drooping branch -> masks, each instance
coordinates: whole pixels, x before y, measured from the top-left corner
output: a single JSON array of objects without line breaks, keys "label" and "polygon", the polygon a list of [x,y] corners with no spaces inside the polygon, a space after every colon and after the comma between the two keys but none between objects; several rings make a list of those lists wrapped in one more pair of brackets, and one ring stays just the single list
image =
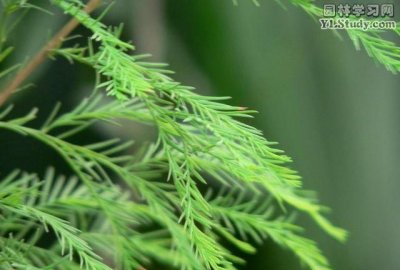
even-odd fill
[{"label": "drooping branch", "polygon": [[[13,79],[0,94],[0,106],[2,106],[7,100],[18,88],[30,75],[41,64],[42,64],[52,50],[60,46],[63,41],[79,24],[78,20],[74,18],[67,22],[64,26],[44,47],[29,61],[27,65],[20,70]],[[83,10],[87,13],[90,13],[96,9],[100,4],[102,0],[90,0]]]}]

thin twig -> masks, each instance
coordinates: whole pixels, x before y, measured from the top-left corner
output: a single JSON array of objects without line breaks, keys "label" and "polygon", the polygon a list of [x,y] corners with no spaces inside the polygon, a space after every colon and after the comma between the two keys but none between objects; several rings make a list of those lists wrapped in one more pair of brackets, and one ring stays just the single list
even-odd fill
[{"label": "thin twig", "polygon": [[[10,83],[0,94],[0,106],[2,106],[6,101],[41,63],[45,60],[50,52],[54,49],[61,45],[63,41],[80,23],[74,18],[73,18],[32,58],[27,65],[18,72],[14,78]],[[101,0],[90,0],[88,4],[85,6],[84,11],[89,14],[97,8],[101,2]]]}]

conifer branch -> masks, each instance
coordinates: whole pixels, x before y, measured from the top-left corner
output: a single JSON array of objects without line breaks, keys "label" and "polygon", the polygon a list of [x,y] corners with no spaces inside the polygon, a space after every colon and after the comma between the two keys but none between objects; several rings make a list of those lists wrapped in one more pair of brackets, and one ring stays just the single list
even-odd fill
[{"label": "conifer branch", "polygon": [[[192,157],[202,155],[215,157],[223,165],[224,171],[229,172],[236,178],[247,181],[260,183],[279,200],[289,204],[307,213],[325,230],[334,237],[342,241],[346,240],[346,232],[334,226],[322,216],[323,207],[313,203],[299,194],[300,183],[299,178],[294,171],[280,165],[292,160],[271,146],[270,142],[266,141],[258,130],[238,122],[232,117],[250,117],[248,111],[218,102],[222,98],[204,97],[191,92],[192,88],[181,85],[166,75],[170,72],[162,70],[162,65],[136,61],[135,57],[128,55],[126,51],[133,49],[132,45],[120,40],[116,34],[107,30],[104,25],[79,10],[79,0],[73,4],[58,0],[53,1],[71,15],[72,15],[93,32],[93,39],[100,42],[100,49],[96,54],[86,57],[79,55],[83,62],[88,62],[106,78],[111,78],[98,85],[104,87],[109,94],[121,100],[128,100],[135,97],[145,104],[159,130],[159,141],[166,152],[177,151],[184,156],[185,163],[178,165],[173,158],[177,154],[169,155],[170,170],[178,189],[181,193],[182,204],[191,204],[188,200],[194,198],[207,209],[206,204],[196,191],[192,181],[189,177],[195,176],[199,182],[204,182]],[[194,224],[188,208],[184,216],[189,225]],[[201,219],[207,221],[207,212],[202,210]],[[227,149],[228,153],[220,152],[221,147]],[[196,204],[191,210],[196,211]],[[199,216],[194,211],[193,216]]]},{"label": "conifer branch", "polygon": [[[61,114],[58,103],[39,129],[31,126],[38,112],[35,108],[22,117],[10,118],[11,105],[0,112],[0,129],[6,129],[37,140],[57,152],[75,175],[67,181],[56,177],[51,169],[41,182],[37,177],[16,172],[0,181],[0,209],[3,219],[0,223],[0,270],[14,268],[75,270],[80,269],[146,269],[154,261],[172,269],[191,270],[235,270],[239,264],[245,263],[224,246],[221,237],[232,243],[245,252],[255,252],[255,247],[248,242],[249,237],[259,243],[269,237],[283,247],[290,250],[311,270],[330,269],[328,261],[314,242],[302,236],[302,230],[282,208],[289,206],[293,211],[306,213],[328,234],[341,241],[345,240],[347,232],[331,224],[324,215],[325,207],[303,189],[300,176],[286,165],[292,160],[264,138],[260,131],[239,121],[239,118],[252,117],[253,111],[223,103],[227,98],[202,96],[195,93],[191,87],[182,85],[171,78],[164,64],[146,62],[143,55],[129,55],[134,46],[120,39],[121,29],[107,27],[83,10],[85,6],[81,0],[51,0],[58,6],[93,33],[89,46],[80,48],[52,48],[53,52],[70,60],[87,64],[95,70],[99,78],[94,93],[68,112]],[[83,145],[72,142],[70,138],[101,121],[113,125],[120,119],[153,126],[158,130],[157,140],[134,155],[126,154],[132,143],[115,138]],[[45,238],[47,226],[59,237],[48,251],[44,251],[39,240]],[[206,184],[209,188],[211,181],[214,190],[222,190],[217,196],[201,191]],[[28,256],[26,240],[33,248]],[[63,250],[69,251],[73,258],[64,256]],[[271,211],[273,205],[279,206],[276,212]],[[30,238],[34,229],[39,231]],[[9,236],[14,231],[19,233],[15,236]],[[104,97],[102,91],[111,97]]]}]

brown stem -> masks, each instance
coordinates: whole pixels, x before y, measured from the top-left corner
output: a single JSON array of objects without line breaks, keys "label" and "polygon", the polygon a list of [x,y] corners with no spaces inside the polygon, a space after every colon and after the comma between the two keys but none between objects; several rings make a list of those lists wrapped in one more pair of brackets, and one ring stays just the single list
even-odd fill
[{"label": "brown stem", "polygon": [[[6,101],[15,91],[29,76],[47,57],[50,52],[54,49],[61,45],[63,41],[80,23],[74,18],[73,18],[32,58],[25,67],[20,70],[19,71],[14,78],[2,92],[0,92],[0,106],[2,106]],[[90,0],[83,10],[89,14],[98,7],[102,0]]]}]

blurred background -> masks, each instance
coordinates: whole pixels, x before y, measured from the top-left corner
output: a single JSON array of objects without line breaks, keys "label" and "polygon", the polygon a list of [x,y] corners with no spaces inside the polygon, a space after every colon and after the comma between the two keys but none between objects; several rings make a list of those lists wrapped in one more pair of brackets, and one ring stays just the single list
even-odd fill
[{"label": "blurred background", "polygon": [[[393,75],[370,59],[364,51],[356,51],[343,32],[341,40],[330,31],[321,31],[318,22],[313,20],[299,8],[285,2],[286,10],[274,1],[262,1],[258,8],[249,0],[241,0],[236,7],[228,0],[204,0],[200,1],[178,0],[118,0],[104,19],[107,24],[117,25],[124,21],[123,39],[131,40],[137,46],[137,53],[152,53],[152,61],[169,63],[177,80],[196,87],[199,93],[232,97],[231,103],[257,110],[259,113],[251,123],[261,129],[269,140],[279,141],[279,147],[294,159],[293,168],[301,172],[307,189],[316,190],[322,203],[333,208],[329,218],[336,224],[349,230],[351,239],[343,245],[329,238],[307,218],[299,220],[307,229],[307,235],[318,242],[336,270],[400,270],[400,178],[400,102],[399,76]],[[71,107],[93,87],[93,73],[81,65],[70,65],[66,60],[47,61],[30,79],[36,86],[15,97],[16,113],[26,113],[33,105],[42,109],[44,118],[57,100],[66,100],[64,109]],[[0,136],[0,170],[5,171],[18,166],[28,170],[39,170],[47,166],[50,158],[55,166],[63,167],[63,162],[52,152],[32,141],[1,131]],[[36,52],[68,18],[55,10],[53,16],[38,11],[34,11],[27,15],[27,20],[11,38],[17,49],[9,63],[23,61]],[[241,269],[260,270],[291,270],[302,269],[295,257],[268,241],[255,255],[246,257],[248,264]],[[126,126],[118,135],[139,140],[147,139],[149,132],[138,127]],[[107,130],[93,131],[92,136],[101,137],[106,136]],[[79,28],[74,34],[88,34],[83,28]]]}]

